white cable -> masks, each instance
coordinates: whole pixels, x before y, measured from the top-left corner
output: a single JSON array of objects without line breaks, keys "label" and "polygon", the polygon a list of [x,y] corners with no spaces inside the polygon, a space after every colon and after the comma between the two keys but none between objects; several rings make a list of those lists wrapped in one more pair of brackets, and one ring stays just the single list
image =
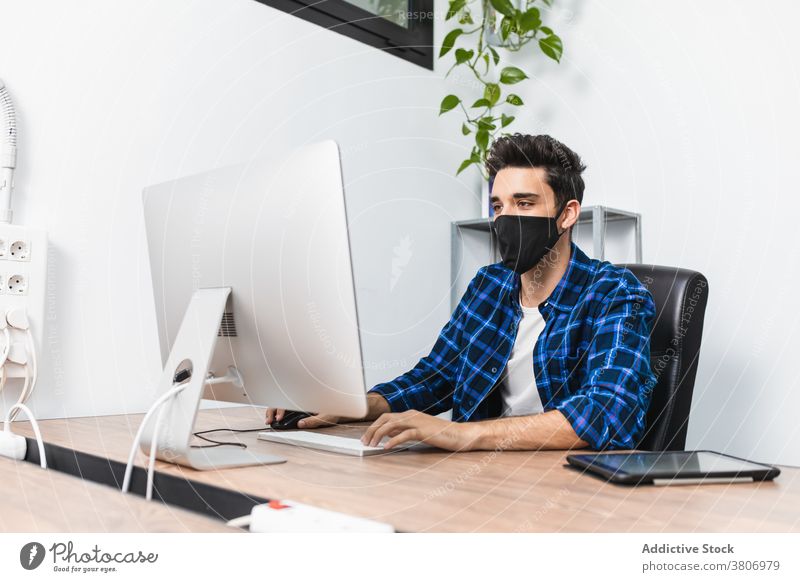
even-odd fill
[{"label": "white cable", "polygon": [[14,178],[14,169],[16,165],[16,154],[17,132],[15,110],[10,96],[2,80],[0,80],[0,222],[10,223],[12,218],[11,202]]},{"label": "white cable", "polygon": [[229,520],[226,524],[227,526],[232,527],[246,527],[250,525],[252,518],[252,514],[242,516]]},{"label": "white cable", "polygon": [[9,434],[10,430],[9,424],[11,421],[10,417],[13,410],[14,413],[19,409],[23,410],[29,418],[34,430],[35,436],[37,441],[40,459],[40,466],[44,469],[46,469],[46,460],[43,441],[38,423],[30,409],[22,403],[16,403],[8,410],[6,416],[4,424],[4,431]]},{"label": "white cable", "polygon": [[[0,324],[2,325],[3,333],[5,341],[5,345],[2,352],[2,355],[0,355],[0,366],[4,366],[10,352],[11,346],[11,339],[6,320],[4,315]],[[2,324],[5,323],[5,325]]]},{"label": "white cable", "polygon": [[150,408],[146,414],[140,425],[134,440],[129,456],[122,487],[122,492],[127,493],[130,485],[130,481],[135,457],[145,427],[152,414],[165,402],[170,398],[182,391],[189,383],[176,386],[171,389],[159,398]]},{"label": "white cable", "polygon": [[[30,364],[32,368],[32,376],[28,382],[28,376],[26,373],[26,384],[17,402],[24,404],[28,401],[35,387],[38,375],[38,367],[34,339],[30,327],[26,328],[26,350],[29,356]],[[26,362],[26,372],[28,365]]]},{"label": "white cable", "polygon": [[25,374],[25,378],[22,390],[20,396],[16,404],[9,409],[10,416],[9,420],[14,421],[20,409],[19,407],[15,408],[17,406],[23,406],[25,403],[24,395],[28,390],[31,380],[31,375],[28,364],[25,364],[24,368]]},{"label": "white cable", "polygon": [[6,366],[7,359],[11,348],[11,339],[6,320],[4,314],[0,325],[2,327],[5,341],[5,345],[1,355],[0,356],[0,393],[4,389],[7,377]]},{"label": "white cable", "polygon": [[[4,331],[8,334],[8,326],[26,333],[25,351],[26,355],[24,367],[25,369],[25,382],[17,402],[24,405],[29,399],[35,387],[38,376],[38,365],[36,357],[36,353],[35,344],[30,324],[25,309],[21,307],[17,307],[6,312],[3,323],[0,323],[0,326],[4,326]],[[10,420],[15,420],[18,409],[16,409]],[[9,344],[9,354],[10,352],[10,343]],[[8,337],[10,342],[10,333]]]},{"label": "white cable", "polygon": [[5,141],[9,147],[16,147],[17,139],[17,133],[15,113],[13,103],[2,79],[0,79],[0,115],[4,118],[7,125]]},{"label": "white cable", "polygon": [[[139,442],[143,428],[151,413],[153,408],[160,407],[152,437],[149,454],[147,474],[147,482],[145,495],[147,500],[152,500],[153,483],[155,470],[154,470],[158,439],[163,417],[164,409],[161,405],[167,400],[166,396],[172,393],[176,394],[183,390],[188,384],[185,383],[175,387],[163,397],[160,405],[158,400],[151,408],[142,423],[136,437],[129,461],[129,466],[127,467],[122,491],[127,492],[132,471],[132,460]],[[235,375],[238,371],[229,369],[228,374],[224,377],[206,380],[206,384],[229,382],[231,373]]]},{"label": "white cable", "polygon": [[[153,483],[155,470],[154,469],[159,432],[162,425],[162,419],[164,411],[163,405],[159,411],[156,421],[156,425],[153,433],[149,456],[148,467],[148,474],[146,490],[146,498],[148,501],[152,499]],[[212,385],[222,383],[232,383],[238,386],[243,386],[241,375],[236,368],[230,367],[225,376],[214,378],[208,378],[204,381],[206,385]]]},{"label": "white cable", "polygon": [[150,449],[148,467],[148,474],[146,492],[146,500],[150,501],[152,497],[154,474],[155,459],[157,450],[157,445],[159,432],[162,422],[165,407],[162,405],[159,409],[153,434]]}]

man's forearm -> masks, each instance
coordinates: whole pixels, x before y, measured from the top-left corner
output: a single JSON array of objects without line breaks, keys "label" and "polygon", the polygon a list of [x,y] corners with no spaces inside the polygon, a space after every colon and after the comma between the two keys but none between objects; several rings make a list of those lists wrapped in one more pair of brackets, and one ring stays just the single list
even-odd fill
[{"label": "man's forearm", "polygon": [[480,421],[463,423],[471,444],[470,450],[535,450],[556,449],[560,450],[589,447],[589,443],[579,438],[569,422],[559,410],[553,410],[543,413],[523,416],[498,418]]},{"label": "man's forearm", "polygon": [[376,392],[372,392],[367,394],[368,411],[366,416],[361,418],[343,418],[339,419],[339,422],[352,422],[369,421],[377,419],[381,414],[391,412],[390,406],[387,400],[380,394]]},{"label": "man's forearm", "polygon": [[375,420],[382,414],[391,412],[391,407],[385,397],[377,393],[367,393],[368,411],[367,416],[362,420]]}]

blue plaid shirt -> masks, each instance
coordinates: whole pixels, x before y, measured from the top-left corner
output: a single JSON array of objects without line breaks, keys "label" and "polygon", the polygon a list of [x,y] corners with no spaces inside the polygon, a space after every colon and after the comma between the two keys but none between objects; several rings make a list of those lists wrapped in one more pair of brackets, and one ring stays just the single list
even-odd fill
[{"label": "blue plaid shirt", "polygon": [[[590,258],[571,242],[571,256],[566,272],[548,299],[538,306],[546,324],[534,346],[532,363],[538,391],[545,411],[560,410],[578,435],[595,450],[635,448],[643,434],[651,391],[657,380],[650,367],[649,339],[655,314],[653,296],[628,270]],[[522,312],[519,302],[520,275],[498,262],[480,268],[461,299],[450,320],[442,329],[429,355],[421,358],[414,368],[391,381],[376,385],[370,391],[384,395],[394,413],[414,408],[433,415],[452,409],[454,422],[480,420],[500,415],[496,407],[489,404],[488,394],[498,395],[497,386],[511,353]]]}]

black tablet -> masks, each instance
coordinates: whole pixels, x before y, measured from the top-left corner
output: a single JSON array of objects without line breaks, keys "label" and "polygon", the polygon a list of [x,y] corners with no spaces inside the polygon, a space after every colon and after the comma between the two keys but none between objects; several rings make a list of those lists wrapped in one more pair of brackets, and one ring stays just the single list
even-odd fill
[{"label": "black tablet", "polygon": [[774,479],[781,473],[778,468],[707,450],[693,451],[639,452],[624,452],[581,454],[572,454],[567,456],[567,463],[600,475],[615,483],[634,484],[651,484],[658,485],[680,483],[749,482]]}]

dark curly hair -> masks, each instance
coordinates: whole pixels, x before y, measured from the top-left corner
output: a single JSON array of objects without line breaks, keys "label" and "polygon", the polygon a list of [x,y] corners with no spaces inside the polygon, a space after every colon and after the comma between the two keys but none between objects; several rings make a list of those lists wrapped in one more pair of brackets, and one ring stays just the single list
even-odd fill
[{"label": "dark curly hair", "polygon": [[548,135],[526,135],[515,133],[495,140],[487,157],[485,165],[489,175],[489,184],[490,192],[496,174],[505,167],[540,167],[546,170],[548,183],[555,193],[557,206],[562,209],[570,199],[575,199],[581,204],[585,185],[581,174],[586,168],[577,154],[562,143]]}]

